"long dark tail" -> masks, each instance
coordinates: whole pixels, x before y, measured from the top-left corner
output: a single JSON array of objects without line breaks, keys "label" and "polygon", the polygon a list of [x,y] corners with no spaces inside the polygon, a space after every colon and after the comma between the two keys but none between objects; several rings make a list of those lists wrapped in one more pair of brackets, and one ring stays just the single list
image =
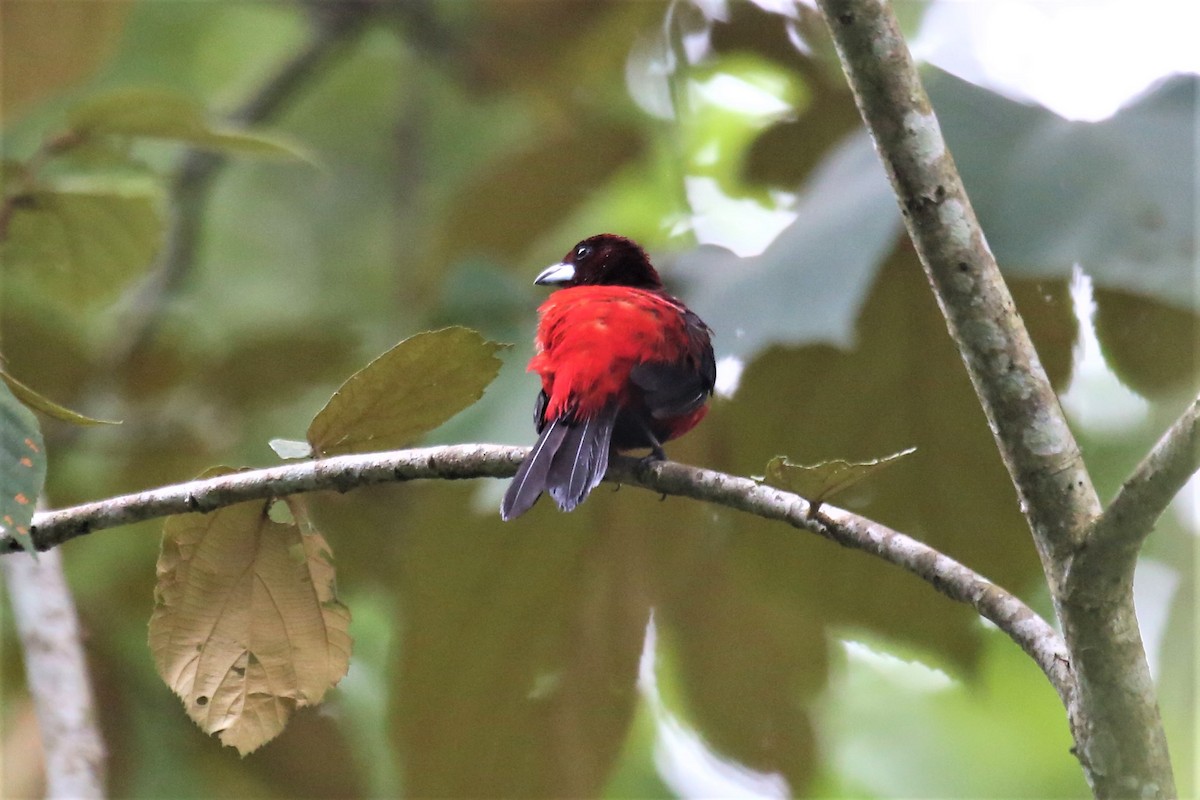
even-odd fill
[{"label": "long dark tail", "polygon": [[501,517],[506,521],[516,518],[532,507],[543,492],[548,491],[563,511],[572,511],[603,478],[607,467],[616,412],[616,406],[606,408],[593,417],[580,421],[560,417],[547,423],[530,453],[520,466],[501,504]]}]

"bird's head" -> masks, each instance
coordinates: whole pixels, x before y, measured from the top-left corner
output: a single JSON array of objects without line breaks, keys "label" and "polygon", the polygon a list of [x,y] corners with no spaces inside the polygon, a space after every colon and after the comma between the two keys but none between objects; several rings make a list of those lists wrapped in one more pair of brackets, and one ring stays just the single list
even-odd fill
[{"label": "bird's head", "polygon": [[622,286],[652,290],[662,289],[662,283],[644,250],[634,242],[626,238],[611,234],[602,234],[582,240],[570,250],[560,263],[552,265],[541,272],[535,280],[535,284],[565,287],[592,285]]}]

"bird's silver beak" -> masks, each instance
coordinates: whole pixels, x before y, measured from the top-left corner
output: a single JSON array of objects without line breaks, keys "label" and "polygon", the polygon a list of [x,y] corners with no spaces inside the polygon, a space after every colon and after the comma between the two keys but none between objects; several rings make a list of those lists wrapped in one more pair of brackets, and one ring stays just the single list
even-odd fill
[{"label": "bird's silver beak", "polygon": [[557,285],[567,283],[575,279],[575,266],[565,262],[552,265],[541,272],[534,281],[534,285]]}]

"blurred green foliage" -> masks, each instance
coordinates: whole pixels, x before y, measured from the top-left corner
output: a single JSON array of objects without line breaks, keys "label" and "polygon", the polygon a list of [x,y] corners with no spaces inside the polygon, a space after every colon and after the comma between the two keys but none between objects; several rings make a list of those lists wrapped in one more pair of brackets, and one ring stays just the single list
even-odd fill
[{"label": "blurred green foliage", "polygon": [[[918,452],[834,500],[932,544],[1051,613],[1015,497],[843,83],[810,16],[792,20],[737,2],[722,19],[667,2],[67,3],[39,19],[30,0],[5,0],[4,80],[21,91],[4,109],[4,193],[52,192],[8,234],[55,253],[4,257],[0,341],[8,370],[61,403],[124,425],[81,430],[44,420],[49,460],[47,496],[54,507],[186,479],[214,463],[271,464],[270,438],[302,439],[309,420],[345,378],[406,335],[461,324],[514,347],[482,400],[430,435],[429,440],[530,442],[535,379],[523,373],[541,293],[529,281],[583,236],[611,229],[645,243],[672,286],[715,328],[718,356],[738,355],[746,368],[736,392],[669,452],[672,458],[749,476],[779,453],[801,462],[868,459],[914,445]],[[156,674],[146,642],[160,526],[142,525],[82,538],[65,548],[95,674],[114,797],[351,797],[405,794],[702,795],[739,783],[819,796],[1079,796],[1086,793],[1056,698],[1016,647],[912,577],[867,557],[731,511],[627,489],[600,489],[570,517],[541,504],[516,524],[500,525],[497,483],[391,486],[312,498],[312,513],[334,551],[356,645],[349,675],[319,709],[299,712],[281,736],[245,761],[196,730]],[[973,199],[1056,388],[1081,392],[1079,347],[1093,327],[1111,369],[1086,399],[1104,405],[1125,385],[1146,398],[1121,428],[1076,427],[1100,489],[1109,497],[1196,385],[1194,80],[1176,79],[1103,124],[1073,123],[934,72],[929,87]],[[159,244],[179,206],[171,182],[185,156],[180,145],[136,139],[28,168],[78,108],[111,91],[176,92],[217,122],[233,110],[258,133],[299,143],[317,164],[231,158],[193,187],[198,239],[186,259]],[[1146,549],[1171,585],[1139,596],[1139,610],[1160,623],[1148,640],[1183,795],[1194,790],[1194,538],[1185,518],[1167,514]],[[34,735],[13,645],[2,661],[5,751]],[[715,246],[760,224],[764,212],[783,220],[761,254]],[[6,761],[5,796],[37,792],[38,763]],[[777,100],[749,110],[712,87],[719,78]],[[1095,282],[1095,319],[1076,313],[1074,265]],[[62,253],[83,259],[69,274],[22,270],[22,263],[72,263]],[[110,233],[73,250],[72,225],[98,227]],[[266,91],[284,92],[271,114],[245,117]],[[276,78],[310,52],[320,52],[282,87]]]}]

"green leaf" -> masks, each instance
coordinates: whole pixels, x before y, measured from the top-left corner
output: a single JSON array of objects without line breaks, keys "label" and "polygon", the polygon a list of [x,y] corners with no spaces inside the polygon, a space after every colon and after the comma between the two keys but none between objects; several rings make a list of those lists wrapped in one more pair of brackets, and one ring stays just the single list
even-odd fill
[{"label": "green leaf", "polygon": [[4,385],[0,384],[0,533],[12,536],[28,553],[35,553],[30,533],[30,527],[34,513],[36,500],[42,490],[46,473],[45,448],[36,417]]},{"label": "green leaf", "polygon": [[46,292],[78,309],[110,300],[150,265],[161,244],[164,224],[158,208],[156,189],[140,181],[105,182],[69,180],[19,196],[2,251],[6,268],[40,285]]},{"label": "green leaf", "polygon": [[311,457],[313,453],[312,447],[308,442],[279,438],[270,439],[268,444],[277,455],[283,459],[302,459]]},{"label": "green leaf", "polygon": [[825,461],[812,465],[796,465],[784,456],[778,456],[770,460],[766,467],[765,483],[796,493],[816,505],[858,483],[879,470],[892,465],[895,461],[916,451],[914,446],[890,455],[864,462],[851,462],[839,459]]},{"label": "green leaf", "polygon": [[401,342],[349,378],[315,417],[308,430],[308,441],[319,456],[383,450],[405,446],[421,435],[435,428],[480,398],[497,374],[501,363],[494,353],[509,346],[486,340],[472,329],[451,327],[439,331],[420,333]]},{"label": "green leaf", "polygon": [[58,420],[82,426],[107,425],[118,425],[120,421],[105,420],[90,417],[62,406],[36,392],[3,370],[0,370],[0,378],[8,387],[14,396],[27,406],[31,408]]},{"label": "green leaf", "polygon": [[115,135],[159,139],[180,142],[206,149],[250,155],[292,158],[311,161],[310,157],[295,145],[274,137],[231,128],[217,126],[209,122],[202,107],[187,95],[160,89],[137,88],[118,90],[93,99],[76,109],[69,119],[70,129],[83,136]]}]

